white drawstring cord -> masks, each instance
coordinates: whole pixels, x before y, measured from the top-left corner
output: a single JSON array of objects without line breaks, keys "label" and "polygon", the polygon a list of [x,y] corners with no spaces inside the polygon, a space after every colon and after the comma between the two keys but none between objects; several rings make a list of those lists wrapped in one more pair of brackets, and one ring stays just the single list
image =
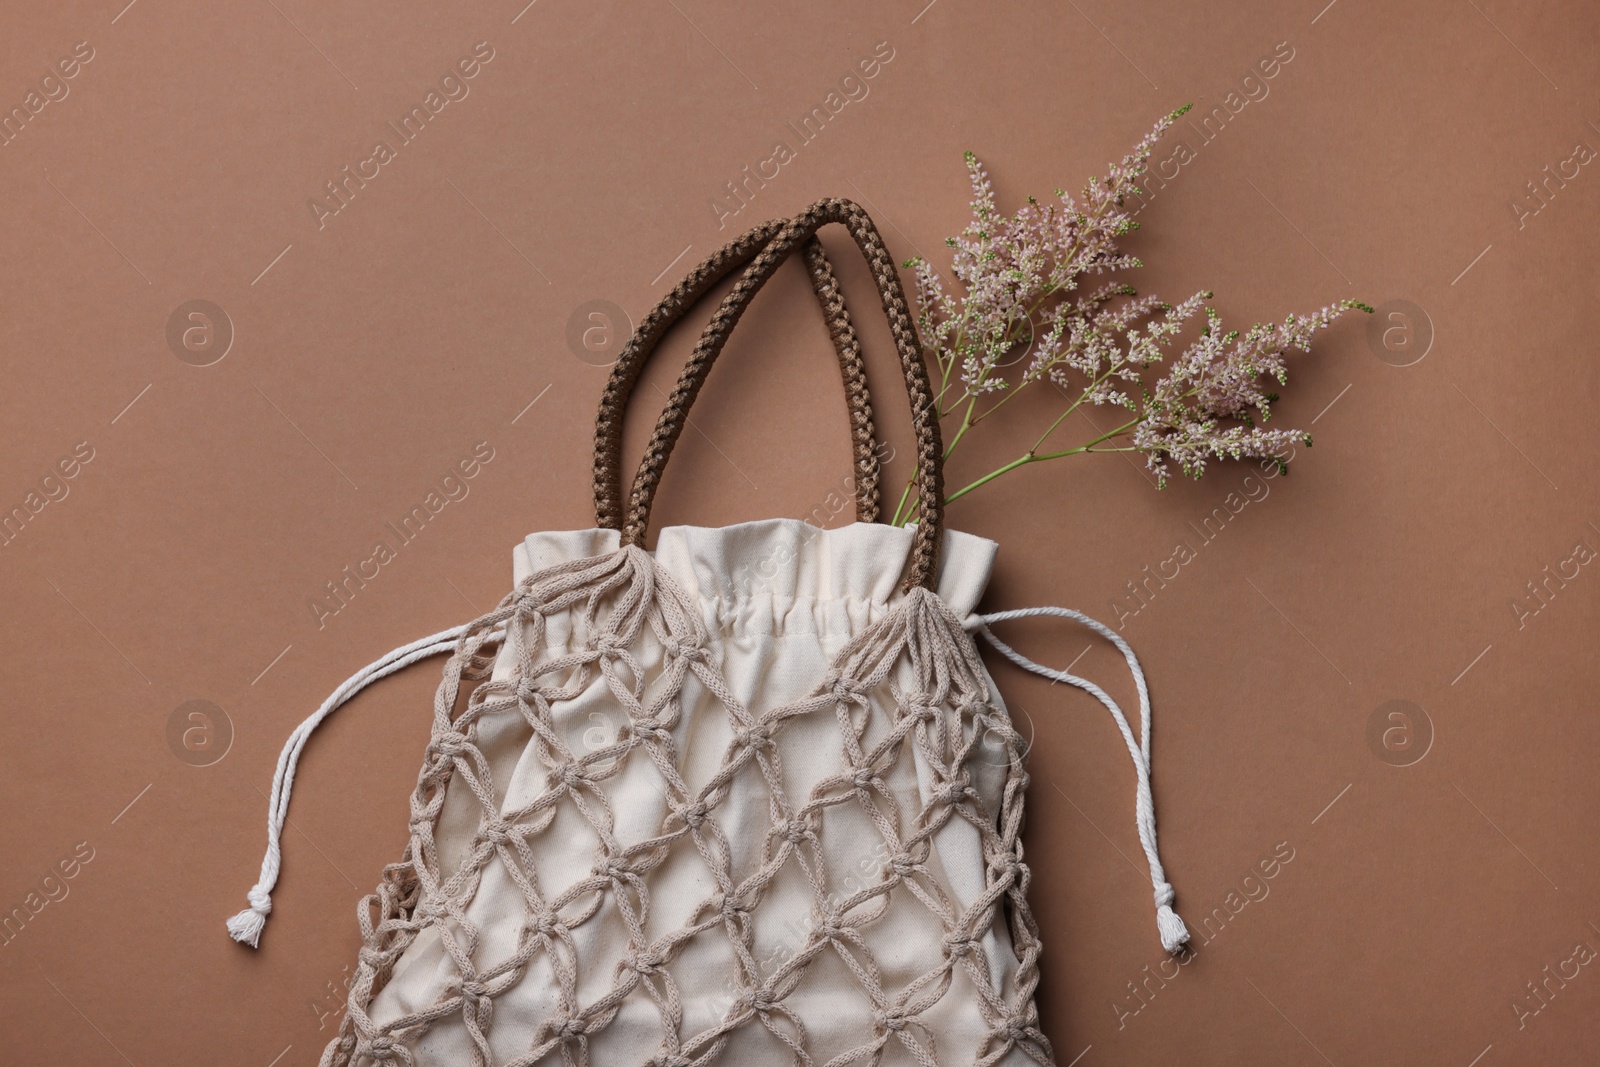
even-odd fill
[{"label": "white drawstring cord", "polygon": [[256,947],[267,916],[272,908],[270,895],[279,874],[281,854],[280,839],[286,816],[298,760],[311,734],[327,716],[366,686],[425,658],[454,649],[458,640],[471,624],[463,624],[397,648],[360,670],[340,685],[318,710],[299,725],[289,737],[278,759],[269,803],[268,842],[258,882],[247,892],[250,907],[227,920],[227,928],[234,940]]},{"label": "white drawstring cord", "polygon": [[[1068,683],[1093,695],[1109,710],[1123,736],[1135,766],[1137,779],[1136,820],[1139,837],[1148,861],[1157,912],[1157,924],[1163,946],[1170,954],[1179,952],[1191,936],[1172,906],[1175,891],[1167,879],[1158,853],[1153,801],[1150,783],[1151,707],[1147,682],[1133,650],[1119,634],[1103,624],[1075,610],[1054,606],[1013,610],[978,616],[969,624],[980,632],[1001,654],[1020,667],[1056,681]],[[1088,680],[1040,665],[1019,653],[991,633],[990,624],[1038,615],[1071,618],[1111,641],[1121,651],[1132,672],[1140,701],[1141,737],[1136,741],[1122,709],[1103,689]]]}]

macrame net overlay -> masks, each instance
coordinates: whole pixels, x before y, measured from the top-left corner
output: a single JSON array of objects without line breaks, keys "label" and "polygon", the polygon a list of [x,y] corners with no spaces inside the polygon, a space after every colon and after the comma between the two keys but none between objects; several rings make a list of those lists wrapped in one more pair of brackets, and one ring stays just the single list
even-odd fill
[{"label": "macrame net overlay", "polygon": [[[341,1034],[323,1052],[323,1067],[376,1063],[672,1065],[727,1063],[981,1065],[1052,1062],[1033,1007],[1041,944],[1026,901],[1029,873],[1022,854],[1024,750],[960,620],[941,596],[921,587],[899,592],[897,567],[873,594],[848,589],[822,596],[690,590],[645,550],[616,546],[614,531],[586,531],[598,552],[537,569],[463,635],[436,696],[431,740],[410,806],[410,844],[358,910],[363,943]],[[910,538],[878,525],[869,536]]]}]

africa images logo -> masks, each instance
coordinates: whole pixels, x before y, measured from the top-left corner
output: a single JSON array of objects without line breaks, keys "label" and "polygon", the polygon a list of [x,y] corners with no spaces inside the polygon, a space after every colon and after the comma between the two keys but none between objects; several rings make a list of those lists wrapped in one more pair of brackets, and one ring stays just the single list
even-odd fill
[{"label": "africa images logo", "polygon": [[393,135],[393,145],[389,139],[378,139],[368,154],[341,168],[334,178],[325,182],[327,196],[308,199],[308,207],[319,231],[326,227],[327,220],[339,214],[354,201],[358,192],[381,176],[384,168],[399,158],[399,151],[417,138],[450,104],[464,101],[471,92],[470,83],[497,54],[489,42],[484,41],[473,46],[469,55],[459,60],[452,70],[439,77],[437,89],[430,89],[419,104],[413,106],[398,119],[387,122],[387,128]]}]

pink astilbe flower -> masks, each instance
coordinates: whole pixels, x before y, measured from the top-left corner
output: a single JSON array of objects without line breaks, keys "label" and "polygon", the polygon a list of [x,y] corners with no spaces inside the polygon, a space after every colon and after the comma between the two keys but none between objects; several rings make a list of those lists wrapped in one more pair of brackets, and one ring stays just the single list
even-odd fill
[{"label": "pink astilbe flower", "polygon": [[1261,378],[1269,376],[1282,385],[1288,380],[1283,356],[1291,348],[1308,353],[1313,335],[1350,309],[1373,310],[1361,303],[1350,299],[1303,316],[1290,315],[1279,325],[1256,324],[1242,338],[1237,332],[1221,333],[1219,316],[1209,307],[1202,335],[1171,365],[1170,371],[1142,401],[1139,418],[1131,436],[1134,446],[1147,454],[1147,465],[1163,486],[1168,476],[1167,460],[1176,461],[1186,475],[1198,478],[1204,473],[1206,458],[1278,458],[1287,446],[1297,443],[1311,444],[1310,435],[1299,429],[1268,429],[1255,422],[1267,423],[1278,394],[1261,391]]},{"label": "pink astilbe flower", "polygon": [[[1139,227],[1124,206],[1142,191],[1137,183],[1160,136],[1188,109],[1188,105],[1162,118],[1104,177],[1090,179],[1079,198],[1058,189],[1049,203],[1029,196],[1013,215],[1000,212],[988,172],[970,151],[965,157],[972,194],[972,218],[959,236],[948,239],[955,293],[942,274],[920,256],[904,264],[914,271],[920,336],[939,369],[939,415],[956,426],[946,433],[948,457],[970,431],[1026,386],[1048,381],[1068,398],[1068,405],[1025,455],[950,494],[951,501],[1024,464],[1085,452],[1143,452],[1159,486],[1166,485],[1169,460],[1193,477],[1202,476],[1208,458],[1274,458],[1290,443],[1309,439],[1301,430],[1265,429],[1276,394],[1261,391],[1263,377],[1286,381],[1285,352],[1309,350],[1311,335],[1349,309],[1373,310],[1357,301],[1344,301],[1307,316],[1290,316],[1280,325],[1257,325],[1243,336],[1221,333],[1205,290],[1174,306],[1136,289],[1115,275],[1143,265],[1119,247],[1120,239]],[[1085,405],[1121,407],[1131,414],[1126,422],[1076,448],[1051,451],[1046,442],[1071,413]],[[1145,373],[1162,360],[1190,321],[1205,312],[1207,324],[1152,389],[1144,384]],[[908,487],[895,514],[896,523],[911,518],[916,508]]]},{"label": "pink astilbe flower", "polygon": [[[1083,275],[1101,275],[1142,265],[1138,259],[1119,250],[1116,242],[1139,225],[1122,209],[1127,197],[1139,193],[1135,178],[1145,170],[1154,143],[1188,107],[1169,114],[1119,163],[1112,165],[1104,179],[1091,179],[1080,201],[1058,189],[1055,203],[1042,203],[1031,196],[1012,217],[999,213],[988,173],[970,151],[965,156],[973,193],[973,218],[961,234],[946,241],[954,251],[950,270],[965,291],[959,302],[945,290],[943,279],[928,261],[914,258],[906,264],[914,270],[920,306],[919,329],[938,360],[946,387],[958,379],[970,396],[1006,390],[1011,384],[995,372],[1016,345],[1019,332],[1042,312],[1043,354],[1092,369],[1095,355],[1104,356],[1109,333],[1125,332],[1133,320],[1159,305],[1152,297],[1132,307],[1107,307],[1113,297],[1132,294],[1131,288],[1121,283],[1107,284],[1076,300],[1063,299],[1078,290]],[[1035,356],[1028,381],[1048,374],[1050,367]]]}]

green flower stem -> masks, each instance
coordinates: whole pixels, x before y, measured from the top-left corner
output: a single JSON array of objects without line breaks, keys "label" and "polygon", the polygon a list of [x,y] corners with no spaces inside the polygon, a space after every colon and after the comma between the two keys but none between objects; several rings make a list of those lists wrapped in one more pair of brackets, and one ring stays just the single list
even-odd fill
[{"label": "green flower stem", "polygon": [[1122,426],[1102,434],[1083,445],[1071,449],[1050,453],[1042,453],[1032,450],[951,494],[944,499],[947,505],[1004,474],[1029,464],[1080,454],[1107,452],[1125,452],[1137,450],[1131,447],[1101,449],[1093,446],[1123,434],[1133,428],[1137,420],[1131,420]]},{"label": "green flower stem", "polygon": [[[1096,446],[1125,434],[1134,428],[1138,420],[1134,419],[1098,435],[1082,445],[1057,452],[1041,453],[1035,448],[947,496],[944,503],[949,504],[1004,474],[1030,464],[1081,454],[1124,453],[1139,451],[1135,446],[1103,448]],[[900,526],[911,519],[915,507],[907,509],[913,484],[909,483],[893,516],[893,525]],[[1041,441],[1050,434],[1048,430]]]},{"label": "green flower stem", "polygon": [[[1080,394],[1052,423],[1037,440],[1032,451],[1036,451],[1043,446],[1045,441],[1073,412],[1079,408],[1091,391],[1104,383],[1117,368],[1112,367],[1092,382]],[[1128,426],[1132,425],[1131,421]]]},{"label": "green flower stem", "polygon": [[[1038,450],[1061,423],[1077,409],[1091,390],[1104,382],[1120,367],[1120,362],[1095,379],[1042,434],[1028,454],[1036,458],[1011,463],[987,475],[978,482],[964,488],[945,500],[949,503],[975,488],[1010,470],[1029,462],[1092,451],[1115,451],[1107,449],[1093,449],[1093,445],[1125,432],[1135,425],[1136,420],[1131,421],[1105,435],[1095,438],[1080,448],[1052,454],[1040,454]],[[947,459],[966,432],[979,420],[999,406],[999,401],[976,419],[970,419],[971,407],[956,436],[945,450],[944,454]],[[912,512],[905,507],[910,498],[912,483],[908,483],[893,517],[894,524],[899,526],[910,519]]]},{"label": "green flower stem", "polygon": [[915,479],[908,481],[891,519],[891,524],[895,526],[901,526],[910,519],[911,512],[907,508],[915,482]]},{"label": "green flower stem", "polygon": [[[1093,451],[1099,452],[1126,451],[1121,449],[1096,449],[1091,446],[1131,430],[1137,420],[1132,420],[1107,434],[1095,438],[1079,448],[1057,453],[1040,454],[1038,450],[1063,421],[1081,406],[1090,391],[1104,382],[1120,367],[1120,363],[1111,367],[1087,386],[1073,402],[1058,416],[1038,439],[1028,455],[1035,458],[1016,461],[995,471],[947,498],[945,502],[949,503],[982,484],[1025,463]],[[968,431],[985,415],[992,412],[999,403],[974,417],[975,397],[973,397],[954,436],[944,450],[944,458],[948,459]],[[891,519],[892,525],[901,526],[915,514],[915,503],[911,497],[916,483],[914,478],[906,483]]]},{"label": "green flower stem", "polygon": [[1008,472],[1037,461],[1036,455],[1030,452],[997,469],[950,495],[946,499],[946,503],[952,502]]}]

